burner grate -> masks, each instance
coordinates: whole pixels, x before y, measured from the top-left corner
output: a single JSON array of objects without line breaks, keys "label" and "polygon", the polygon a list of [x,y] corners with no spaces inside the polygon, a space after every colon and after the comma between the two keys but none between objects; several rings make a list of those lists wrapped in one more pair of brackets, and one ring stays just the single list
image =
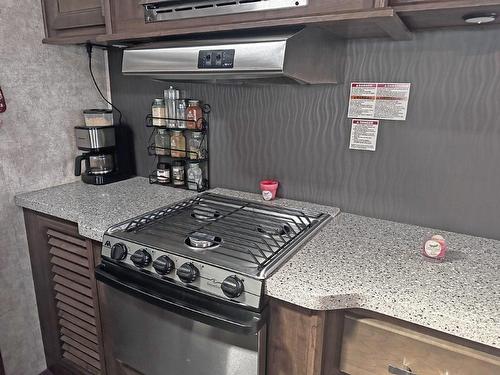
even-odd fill
[{"label": "burner grate", "polygon": [[212,238],[213,245],[206,248],[201,247],[193,251],[204,254],[221,257],[226,261],[232,263],[243,263],[248,266],[261,270],[275,258],[276,254],[293,245],[305,233],[325,220],[328,215],[320,214],[306,214],[302,211],[233,198],[211,193],[204,193],[194,198],[166,207],[151,212],[131,220],[125,228],[125,232],[140,233],[142,239],[147,239],[159,244],[175,243],[179,246],[184,246],[194,249],[188,244]]}]

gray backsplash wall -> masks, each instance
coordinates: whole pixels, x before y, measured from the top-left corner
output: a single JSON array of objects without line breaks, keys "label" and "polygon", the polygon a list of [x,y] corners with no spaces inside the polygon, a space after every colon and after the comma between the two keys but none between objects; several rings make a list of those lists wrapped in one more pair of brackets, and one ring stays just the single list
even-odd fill
[{"label": "gray backsplash wall", "polygon": [[[211,185],[257,192],[259,180],[270,176],[281,181],[280,196],[339,206],[343,211],[491,237],[500,238],[500,99],[500,41],[498,28],[419,32],[412,41],[360,40],[348,42],[345,84],[319,87],[270,85],[266,86],[196,84],[177,84],[191,97],[197,97],[212,105],[210,142],[211,162]],[[381,121],[376,152],[349,150],[350,121],[347,117],[349,86],[351,81],[386,82],[412,82],[408,119],[404,122]],[[152,159],[145,152],[149,133],[144,127],[144,118],[154,97],[160,97],[169,84],[136,77],[121,76],[121,54],[115,51],[111,56],[111,84],[114,103],[123,110],[125,121],[134,131],[135,153],[138,174],[146,176],[153,166]]]}]

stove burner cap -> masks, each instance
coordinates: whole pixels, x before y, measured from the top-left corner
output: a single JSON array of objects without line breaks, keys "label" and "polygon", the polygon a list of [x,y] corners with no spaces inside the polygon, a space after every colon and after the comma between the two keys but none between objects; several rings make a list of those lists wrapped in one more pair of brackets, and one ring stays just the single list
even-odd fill
[{"label": "stove burner cap", "polygon": [[264,235],[271,236],[279,236],[288,235],[291,231],[291,229],[289,225],[285,224],[278,226],[265,226],[261,225],[257,226],[257,231]]},{"label": "stove burner cap", "polygon": [[213,221],[220,217],[221,215],[219,212],[213,209],[209,208],[202,208],[204,209],[198,208],[194,208],[190,216],[198,220],[207,221]]},{"label": "stove burner cap", "polygon": [[210,250],[219,247],[222,240],[220,237],[210,235],[203,233],[196,232],[186,238],[185,243],[187,246],[195,250]]}]

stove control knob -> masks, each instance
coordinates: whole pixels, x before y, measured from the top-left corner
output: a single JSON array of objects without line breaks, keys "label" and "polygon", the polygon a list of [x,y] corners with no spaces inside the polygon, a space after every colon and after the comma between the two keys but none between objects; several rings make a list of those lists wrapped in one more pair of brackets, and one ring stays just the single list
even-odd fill
[{"label": "stove control knob", "polygon": [[186,283],[191,283],[195,281],[198,277],[199,275],[199,271],[194,264],[190,263],[184,263],[184,264],[180,266],[177,270],[177,275],[181,280],[182,281]]},{"label": "stove control knob", "polygon": [[242,280],[235,276],[229,276],[222,282],[221,287],[222,290],[225,295],[229,298],[236,298],[240,296],[243,292],[244,290],[244,285]]},{"label": "stove control knob", "polygon": [[150,265],[152,260],[152,258],[150,254],[144,249],[139,249],[141,250],[137,250],[134,254],[132,254],[130,258],[134,265],[138,267],[146,267]]},{"label": "stove control knob", "polygon": [[112,246],[111,251],[111,258],[114,260],[122,260],[126,258],[127,254],[127,247],[122,243],[117,243]]},{"label": "stove control knob", "polygon": [[169,257],[164,255],[157,258],[153,263],[153,267],[158,274],[163,275],[169,274],[174,268],[175,267],[174,263]]}]

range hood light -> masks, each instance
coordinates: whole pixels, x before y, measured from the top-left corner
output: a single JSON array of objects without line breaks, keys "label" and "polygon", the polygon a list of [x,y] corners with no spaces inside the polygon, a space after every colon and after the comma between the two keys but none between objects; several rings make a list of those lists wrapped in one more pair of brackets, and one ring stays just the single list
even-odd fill
[{"label": "range hood light", "polygon": [[482,24],[494,22],[497,18],[497,14],[495,13],[477,13],[475,14],[469,14],[464,16],[463,18],[466,23],[475,24]]}]

